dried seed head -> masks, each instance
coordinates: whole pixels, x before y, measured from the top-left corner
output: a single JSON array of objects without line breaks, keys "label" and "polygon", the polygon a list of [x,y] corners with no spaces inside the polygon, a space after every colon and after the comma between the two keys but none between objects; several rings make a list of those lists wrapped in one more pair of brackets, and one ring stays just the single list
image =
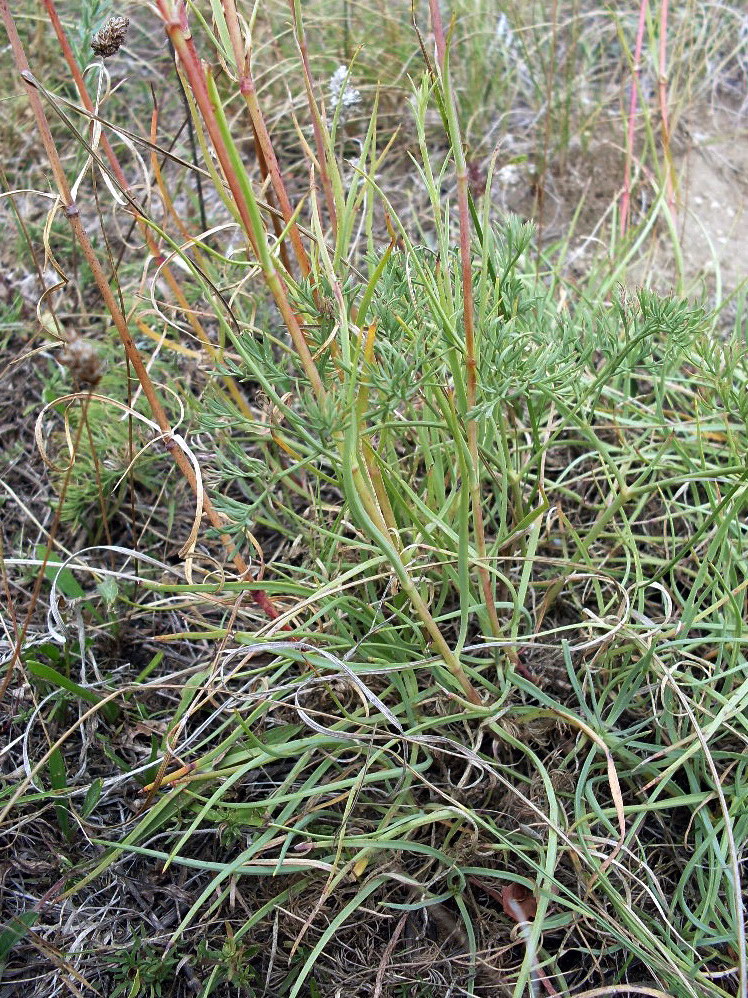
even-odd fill
[{"label": "dried seed head", "polygon": [[91,47],[95,54],[105,58],[112,56],[117,52],[125,40],[130,21],[128,17],[122,16],[116,16],[111,18],[92,36]]},{"label": "dried seed head", "polygon": [[85,384],[94,387],[100,380],[102,375],[101,364],[94,345],[91,341],[78,337],[68,342],[60,358],[61,363],[70,370],[75,385]]}]

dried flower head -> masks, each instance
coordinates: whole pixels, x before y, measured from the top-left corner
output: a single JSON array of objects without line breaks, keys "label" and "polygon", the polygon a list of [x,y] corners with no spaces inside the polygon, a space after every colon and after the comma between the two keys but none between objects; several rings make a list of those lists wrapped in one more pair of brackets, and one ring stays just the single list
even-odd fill
[{"label": "dried flower head", "polygon": [[78,337],[69,340],[60,358],[61,363],[70,370],[75,385],[87,385],[93,387],[101,380],[102,373],[101,364],[94,345],[91,341]]},{"label": "dried flower head", "polygon": [[106,58],[115,55],[125,40],[130,21],[128,17],[122,16],[115,16],[108,19],[100,30],[92,36],[91,47],[96,55]]}]

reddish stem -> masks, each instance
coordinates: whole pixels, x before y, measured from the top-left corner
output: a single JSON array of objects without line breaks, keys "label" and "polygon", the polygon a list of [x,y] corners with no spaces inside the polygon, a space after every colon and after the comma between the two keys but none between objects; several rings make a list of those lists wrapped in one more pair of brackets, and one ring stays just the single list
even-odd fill
[{"label": "reddish stem", "polygon": [[447,69],[447,48],[438,0],[428,0],[439,65],[438,68],[448,121],[452,117],[454,128],[448,126],[455,160],[459,226],[459,238],[465,345],[466,387],[466,436],[472,464],[470,488],[476,548],[478,555],[478,575],[492,632],[497,637],[502,633],[496,605],[495,590],[485,561],[486,551],[485,529],[479,481],[480,462],[478,440],[478,424],[472,413],[475,407],[477,395],[477,365],[474,320],[474,295],[472,274],[471,241],[467,167],[454,111],[454,101]]},{"label": "reddish stem", "polygon": [[444,70],[446,55],[446,42],[443,25],[439,0],[430,0],[430,13],[435,44],[437,60],[441,72]]},{"label": "reddish stem", "polygon": [[[222,0],[227,25],[236,63],[240,90],[245,100],[252,123],[259,166],[263,177],[269,176],[284,222],[289,228],[289,235],[302,276],[307,278],[311,268],[296,221],[292,221],[294,212],[290,202],[270,136],[258,101],[249,52],[245,51],[238,17],[234,0]],[[274,215],[277,236],[283,230],[279,220]]]},{"label": "reddish stem", "polygon": [[297,0],[289,0],[292,15],[294,19],[295,37],[300,54],[307,98],[311,116],[321,182],[329,215],[334,242],[337,238],[337,216],[333,192],[328,170],[325,146],[322,131],[322,122],[318,105],[314,96],[313,79],[311,72],[306,39],[300,14],[296,8]]},{"label": "reddish stem", "polygon": [[624,167],[624,185],[621,198],[620,221],[620,232],[622,237],[626,234],[629,218],[631,194],[631,177],[634,148],[638,96],[640,84],[641,64],[648,0],[641,0],[639,11],[639,19],[635,46],[629,107],[626,157]]},{"label": "reddish stem", "polygon": [[[258,261],[262,264],[263,258],[257,240],[265,234],[255,233],[248,204],[219,126],[208,89],[204,67],[197,53],[182,1],[175,10],[172,0],[157,0],[157,6],[169,38],[184,70],[238,211],[247,237]],[[319,399],[324,398],[326,393],[306,340],[301,321],[291,305],[284,280],[274,267],[268,269],[263,265],[264,276],[315,393]]]}]

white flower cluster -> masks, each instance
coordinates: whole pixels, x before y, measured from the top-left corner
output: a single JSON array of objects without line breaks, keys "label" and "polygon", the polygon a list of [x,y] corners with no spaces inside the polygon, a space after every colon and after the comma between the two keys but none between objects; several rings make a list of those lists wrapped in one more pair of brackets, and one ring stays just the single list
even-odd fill
[{"label": "white flower cluster", "polygon": [[332,106],[337,107],[340,103],[341,111],[341,118],[345,116],[345,112],[361,103],[361,96],[360,91],[346,84],[349,69],[344,65],[340,65],[330,78],[328,86]]},{"label": "white flower cluster", "polygon": [[489,54],[494,55],[500,53],[508,65],[516,68],[525,86],[532,87],[532,77],[522,56],[519,42],[506,14],[502,12],[497,19],[493,33],[488,47]]},{"label": "white flower cluster", "polygon": [[513,52],[517,47],[515,35],[511,27],[506,14],[501,12],[497,20],[491,47],[496,47],[508,52]]},{"label": "white flower cluster", "polygon": [[510,163],[505,165],[498,170],[496,175],[502,185],[507,187],[517,185],[522,179],[522,173],[519,167],[515,163]]}]

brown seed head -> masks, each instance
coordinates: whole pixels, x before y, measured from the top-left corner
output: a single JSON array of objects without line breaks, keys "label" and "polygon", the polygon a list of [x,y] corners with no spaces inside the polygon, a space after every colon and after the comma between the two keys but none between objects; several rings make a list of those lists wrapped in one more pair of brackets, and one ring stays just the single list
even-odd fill
[{"label": "brown seed head", "polygon": [[102,375],[101,364],[94,345],[91,341],[78,337],[68,342],[60,358],[61,363],[69,369],[76,386],[85,384],[93,387],[97,385]]},{"label": "brown seed head", "polygon": [[117,52],[125,40],[130,21],[128,17],[122,16],[113,16],[92,37],[91,46],[95,54],[105,58],[112,56]]}]

